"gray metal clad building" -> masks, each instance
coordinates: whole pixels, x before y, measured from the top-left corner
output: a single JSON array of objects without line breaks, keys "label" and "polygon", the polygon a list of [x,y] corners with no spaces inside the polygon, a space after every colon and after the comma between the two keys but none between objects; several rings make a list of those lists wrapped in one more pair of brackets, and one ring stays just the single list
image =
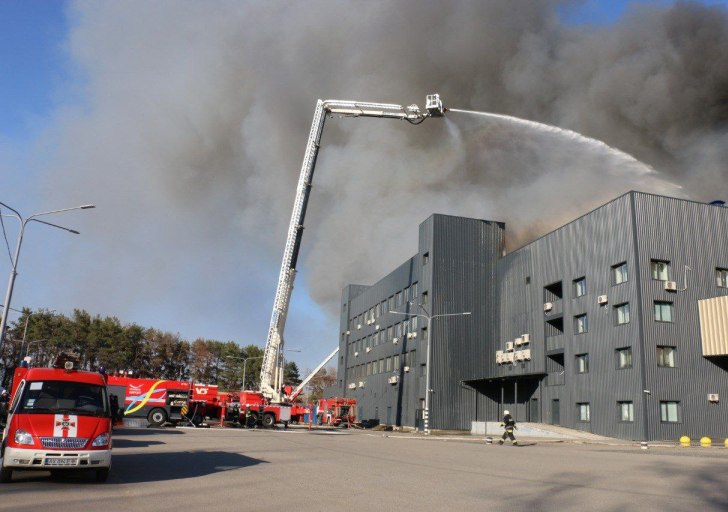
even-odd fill
[{"label": "gray metal clad building", "polygon": [[[373,286],[347,285],[342,296],[339,385],[327,394],[357,398],[359,419],[375,418],[390,425],[421,426],[425,397],[427,338],[432,338],[430,428],[470,430],[473,421],[498,421],[504,409],[509,409],[518,421],[544,422],[619,438],[639,440],[675,439],[681,435],[727,437],[728,431],[728,208],[632,191],[505,256],[503,223],[435,214],[420,225],[418,253]],[[470,316],[437,316],[471,311]],[[429,334],[427,316],[432,317]]]}]

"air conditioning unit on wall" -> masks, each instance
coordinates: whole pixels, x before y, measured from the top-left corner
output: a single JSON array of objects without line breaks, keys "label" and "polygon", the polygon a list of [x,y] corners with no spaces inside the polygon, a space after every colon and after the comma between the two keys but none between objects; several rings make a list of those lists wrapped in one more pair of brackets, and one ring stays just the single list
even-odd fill
[{"label": "air conditioning unit on wall", "polygon": [[508,352],[513,350],[514,346],[513,342],[511,341],[505,343],[505,351]]},{"label": "air conditioning unit on wall", "polygon": [[711,402],[715,403],[719,402],[719,394],[717,393],[712,393],[707,395],[708,397],[708,401]]},{"label": "air conditioning unit on wall", "polygon": [[664,288],[667,291],[676,291],[678,290],[676,281],[665,281]]},{"label": "air conditioning unit on wall", "polygon": [[606,295],[600,295],[599,297],[598,295],[597,301],[599,305],[603,305],[608,303],[608,296]]},{"label": "air conditioning unit on wall", "polygon": [[549,302],[545,302],[543,307],[544,311],[544,312],[548,312],[552,310],[553,308],[553,303]]}]

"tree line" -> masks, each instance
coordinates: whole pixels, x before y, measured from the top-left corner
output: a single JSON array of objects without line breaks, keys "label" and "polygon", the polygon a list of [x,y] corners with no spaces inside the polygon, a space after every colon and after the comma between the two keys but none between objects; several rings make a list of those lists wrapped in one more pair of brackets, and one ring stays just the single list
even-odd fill
[{"label": "tree line", "polygon": [[[255,345],[241,346],[232,341],[224,342],[199,338],[190,342],[175,334],[134,324],[124,325],[115,317],[92,316],[85,310],[75,310],[70,317],[43,310],[24,309],[19,317],[8,325],[0,359],[3,371],[2,386],[7,389],[15,369],[26,356],[30,357],[32,366],[49,366],[59,352],[68,351],[80,354],[80,369],[97,370],[102,367],[110,373],[129,372],[136,377],[189,381],[217,385],[226,390],[259,389],[260,374],[264,349]],[[336,382],[335,372],[323,370],[310,383],[312,399],[318,398],[325,387]],[[295,361],[285,363],[284,385],[296,386],[302,381]]]}]

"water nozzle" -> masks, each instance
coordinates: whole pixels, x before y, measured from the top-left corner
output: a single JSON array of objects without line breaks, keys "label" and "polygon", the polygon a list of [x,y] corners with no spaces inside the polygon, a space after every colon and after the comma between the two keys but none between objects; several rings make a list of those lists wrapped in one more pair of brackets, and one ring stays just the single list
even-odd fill
[{"label": "water nozzle", "polygon": [[426,96],[426,104],[425,109],[427,110],[429,117],[443,117],[446,110],[443,106],[442,102],[438,94],[431,94]]}]

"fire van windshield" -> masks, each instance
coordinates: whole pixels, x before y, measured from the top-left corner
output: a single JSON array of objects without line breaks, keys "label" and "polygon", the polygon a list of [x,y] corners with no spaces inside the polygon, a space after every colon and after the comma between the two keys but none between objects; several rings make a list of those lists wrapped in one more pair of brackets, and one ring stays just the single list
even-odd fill
[{"label": "fire van windshield", "polygon": [[105,388],[101,386],[84,383],[64,381],[32,381],[26,383],[15,413],[36,414],[71,414],[93,416],[109,416],[109,404]]}]

